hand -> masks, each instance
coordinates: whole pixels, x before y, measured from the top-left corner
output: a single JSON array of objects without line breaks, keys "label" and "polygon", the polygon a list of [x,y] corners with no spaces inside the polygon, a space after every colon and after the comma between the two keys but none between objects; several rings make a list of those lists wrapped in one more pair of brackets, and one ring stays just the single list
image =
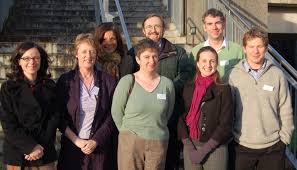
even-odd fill
[{"label": "hand", "polygon": [[200,164],[205,157],[207,153],[204,152],[200,149],[196,150],[193,150],[189,152],[190,160],[195,164]]},{"label": "hand", "polygon": [[40,145],[39,144],[35,146],[30,154],[26,155],[28,154],[25,154],[25,159],[29,161],[32,161],[40,159],[43,155],[44,154],[43,152],[44,148]]},{"label": "hand", "polygon": [[87,144],[87,140],[82,139],[78,137],[76,139],[75,137],[74,144],[81,149],[85,147]]},{"label": "hand", "polygon": [[91,139],[89,140],[87,140],[87,144],[82,148],[81,149],[83,153],[88,155],[89,154],[90,154],[95,150],[97,146],[97,142]]}]

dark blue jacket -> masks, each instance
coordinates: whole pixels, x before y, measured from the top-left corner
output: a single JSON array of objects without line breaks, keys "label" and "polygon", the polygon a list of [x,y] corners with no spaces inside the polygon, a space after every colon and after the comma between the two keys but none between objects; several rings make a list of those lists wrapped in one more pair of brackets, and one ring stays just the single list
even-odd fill
[{"label": "dark blue jacket", "polygon": [[[113,93],[116,85],[116,82],[114,78],[106,73],[99,71],[95,69],[95,74],[94,85],[100,88],[99,89],[95,115],[91,130],[90,138],[96,141],[98,145],[92,154],[86,155],[65,136],[63,135],[61,141],[61,150],[58,165],[58,169],[64,170],[68,169],[75,170],[85,169],[86,170],[113,170],[116,163],[112,156],[113,152],[112,140],[112,136],[116,129],[111,116],[111,106]],[[60,128],[63,134],[67,126],[75,133],[78,134],[80,114],[80,81],[78,68],[62,75],[59,79],[57,83],[61,109],[63,109],[63,121]]]}]

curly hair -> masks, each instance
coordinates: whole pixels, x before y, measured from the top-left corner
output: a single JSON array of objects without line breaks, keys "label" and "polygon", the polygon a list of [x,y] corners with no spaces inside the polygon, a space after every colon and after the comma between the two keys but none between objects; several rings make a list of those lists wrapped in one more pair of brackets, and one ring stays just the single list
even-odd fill
[{"label": "curly hair", "polygon": [[[104,36],[107,31],[112,31],[114,34],[116,38],[117,46],[116,50],[120,55],[122,58],[125,55],[123,42],[122,39],[119,29],[112,23],[102,23],[102,24],[95,28],[95,38],[98,42],[100,46],[102,44],[104,40]],[[102,50],[101,48],[99,51]]]},{"label": "curly hair", "polygon": [[38,71],[37,72],[37,79],[49,78],[52,76],[51,75],[48,71],[48,69],[50,61],[48,55],[44,49],[40,46],[33,42],[24,42],[20,44],[16,47],[16,48],[10,59],[10,62],[11,72],[6,74],[6,75],[8,78],[9,79],[17,80],[18,79],[24,79],[25,77],[22,68],[19,64],[20,57],[21,58],[24,54],[24,53],[30,49],[35,48],[39,51],[41,60],[40,61],[40,67]]}]

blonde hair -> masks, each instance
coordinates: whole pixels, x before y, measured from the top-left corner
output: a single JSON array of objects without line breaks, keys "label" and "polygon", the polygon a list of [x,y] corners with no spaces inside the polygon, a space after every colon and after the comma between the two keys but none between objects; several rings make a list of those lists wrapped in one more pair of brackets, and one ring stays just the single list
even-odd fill
[{"label": "blonde hair", "polygon": [[76,55],[80,44],[87,42],[85,43],[87,43],[96,49],[97,54],[98,53],[97,46],[97,42],[95,40],[95,36],[93,34],[89,33],[82,33],[77,35],[75,40],[74,43],[74,54]]}]

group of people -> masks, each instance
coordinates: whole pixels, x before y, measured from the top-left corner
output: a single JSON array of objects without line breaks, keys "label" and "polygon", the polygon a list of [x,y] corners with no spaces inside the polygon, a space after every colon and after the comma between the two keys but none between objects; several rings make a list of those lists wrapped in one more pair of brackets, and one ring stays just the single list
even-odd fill
[{"label": "group of people", "polygon": [[[208,35],[206,41],[197,45],[188,56],[183,48],[173,44],[163,37],[166,24],[160,15],[150,14],[145,17],[142,24],[142,31],[146,38],[138,42],[136,46],[127,52],[124,48],[120,33],[117,27],[111,23],[103,23],[91,33],[79,34],[74,41],[76,65],[74,69],[61,75],[57,82],[52,81],[48,72],[49,58],[44,49],[32,42],[20,43],[11,58],[11,71],[8,75],[8,80],[2,84],[0,94],[1,107],[0,119],[4,134],[3,155],[7,170],[17,169],[66,170],[111,170],[115,169],[124,170],[173,170],[179,168],[180,154],[183,150],[184,170],[248,170],[257,168],[259,170],[284,170],[285,147],[290,141],[294,129],[291,99],[287,83],[281,70],[265,57],[268,45],[267,33],[258,28],[252,28],[243,35],[243,47],[226,39],[223,34],[226,22],[223,13],[216,9],[210,9],[203,14],[203,29]],[[55,146],[56,132],[57,128],[62,133],[60,153],[58,158]]]}]

